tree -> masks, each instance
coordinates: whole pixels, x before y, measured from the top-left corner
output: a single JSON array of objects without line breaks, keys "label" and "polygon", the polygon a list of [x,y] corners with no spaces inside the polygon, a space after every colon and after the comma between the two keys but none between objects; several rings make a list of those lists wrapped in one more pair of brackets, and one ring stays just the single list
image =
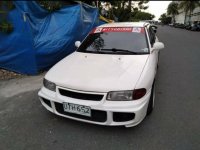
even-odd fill
[{"label": "tree", "polygon": [[186,0],[188,1],[184,1],[180,2],[179,9],[183,9],[185,12],[185,21],[184,21],[186,24],[186,20],[187,14],[189,11],[189,23],[191,20],[191,15],[194,9],[198,6],[200,6],[200,1],[196,1]]},{"label": "tree", "polygon": [[7,17],[8,17],[9,12],[13,9],[15,8],[15,7],[12,1],[0,1],[0,32],[7,33],[11,33],[13,31],[13,27],[12,23],[9,22]]},{"label": "tree", "polygon": [[131,21],[135,21],[146,20],[153,20],[151,19],[155,18],[155,16],[149,13],[140,11],[138,11],[134,14],[136,15],[133,15],[133,16],[131,20]]},{"label": "tree", "polygon": [[[95,6],[99,8],[99,12],[103,12],[103,16],[109,19],[120,21],[129,21],[133,18],[137,11],[142,10],[144,10],[148,8],[149,7],[145,5],[149,2],[149,0],[131,1],[131,0],[113,1],[104,1],[86,0],[81,0],[81,1],[90,5]],[[66,2],[71,3],[76,0],[60,1],[51,1],[49,0],[45,1],[37,0],[37,1],[40,5],[46,9],[51,12],[54,11],[59,10]]]},{"label": "tree", "polygon": [[167,10],[167,14],[170,15],[172,15],[173,23],[177,22],[176,21],[175,18],[176,17],[174,16],[179,14],[178,9],[178,3],[174,2],[171,2],[168,6]]},{"label": "tree", "polygon": [[81,0],[81,2],[86,3],[89,5],[93,6],[97,6],[98,5],[99,7],[100,1],[96,1],[86,0]]},{"label": "tree", "polygon": [[167,16],[166,13],[164,13],[160,16],[159,20],[164,24],[169,24],[170,23],[172,18]]},{"label": "tree", "polygon": [[59,10],[64,6],[75,4],[75,2],[70,0],[66,1],[55,1],[45,0],[47,1],[41,0],[36,0],[37,3],[43,8],[50,12],[53,12]]},{"label": "tree", "polygon": [[148,6],[144,5],[148,3],[148,0],[136,1],[124,0],[122,1],[109,1],[105,2],[107,6],[108,5],[109,5],[109,9],[107,11],[108,15],[107,18],[111,19],[118,18],[118,21],[130,21],[132,17],[133,13],[136,9],[137,7],[137,10],[144,10],[148,8]]}]

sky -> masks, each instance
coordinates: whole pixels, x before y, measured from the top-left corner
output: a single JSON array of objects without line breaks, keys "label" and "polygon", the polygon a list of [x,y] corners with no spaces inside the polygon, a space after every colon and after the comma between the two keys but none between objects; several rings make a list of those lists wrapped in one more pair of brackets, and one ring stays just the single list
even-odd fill
[{"label": "sky", "polygon": [[171,1],[149,1],[148,6],[150,7],[146,10],[144,11],[147,12],[148,12],[155,15],[155,16],[154,20],[158,20],[161,14],[166,13],[168,5]]}]

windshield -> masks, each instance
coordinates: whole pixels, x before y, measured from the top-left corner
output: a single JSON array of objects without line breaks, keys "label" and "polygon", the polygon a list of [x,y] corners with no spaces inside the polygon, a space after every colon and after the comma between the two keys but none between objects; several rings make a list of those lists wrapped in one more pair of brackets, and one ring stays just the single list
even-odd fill
[{"label": "windshield", "polygon": [[78,49],[77,51],[79,52],[94,53],[115,54],[148,54],[149,52],[146,36],[144,28],[138,28],[127,27],[123,28],[97,28],[93,31],[91,32]]}]

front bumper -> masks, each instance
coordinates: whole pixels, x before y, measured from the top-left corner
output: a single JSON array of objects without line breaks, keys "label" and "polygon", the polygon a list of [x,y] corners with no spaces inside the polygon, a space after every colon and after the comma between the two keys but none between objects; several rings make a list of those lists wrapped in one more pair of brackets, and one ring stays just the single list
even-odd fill
[{"label": "front bumper", "polygon": [[[138,124],[145,118],[147,110],[149,100],[150,96],[150,92],[147,93],[144,97],[139,100],[133,101],[107,101],[106,98],[106,94],[108,93],[100,93],[104,95],[103,99],[99,101],[93,101],[76,99],[64,96],[61,95],[58,90],[58,86],[56,89],[56,93],[49,90],[44,87],[42,87],[38,94],[41,102],[44,107],[48,110],[57,115],[65,117],[71,119],[84,122],[102,125],[115,126],[123,126],[130,127],[135,126]],[[88,117],[70,113],[64,112],[63,105],[64,102],[72,103],[91,107],[92,113],[92,117]],[[76,90],[67,89],[67,90],[76,91]],[[89,93],[95,93],[93,92],[86,92]]]}]

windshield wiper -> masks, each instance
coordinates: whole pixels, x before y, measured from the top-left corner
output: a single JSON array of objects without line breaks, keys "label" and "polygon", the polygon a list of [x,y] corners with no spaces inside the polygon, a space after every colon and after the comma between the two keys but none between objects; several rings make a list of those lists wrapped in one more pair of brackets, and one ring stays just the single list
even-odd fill
[{"label": "windshield wiper", "polygon": [[88,53],[101,54],[106,54],[106,52],[98,51],[81,51],[79,52]]},{"label": "windshield wiper", "polygon": [[100,49],[104,51],[105,50],[106,51],[119,52],[123,52],[133,54],[139,54],[137,52],[129,51],[130,50],[120,49],[113,48],[111,49]]}]

